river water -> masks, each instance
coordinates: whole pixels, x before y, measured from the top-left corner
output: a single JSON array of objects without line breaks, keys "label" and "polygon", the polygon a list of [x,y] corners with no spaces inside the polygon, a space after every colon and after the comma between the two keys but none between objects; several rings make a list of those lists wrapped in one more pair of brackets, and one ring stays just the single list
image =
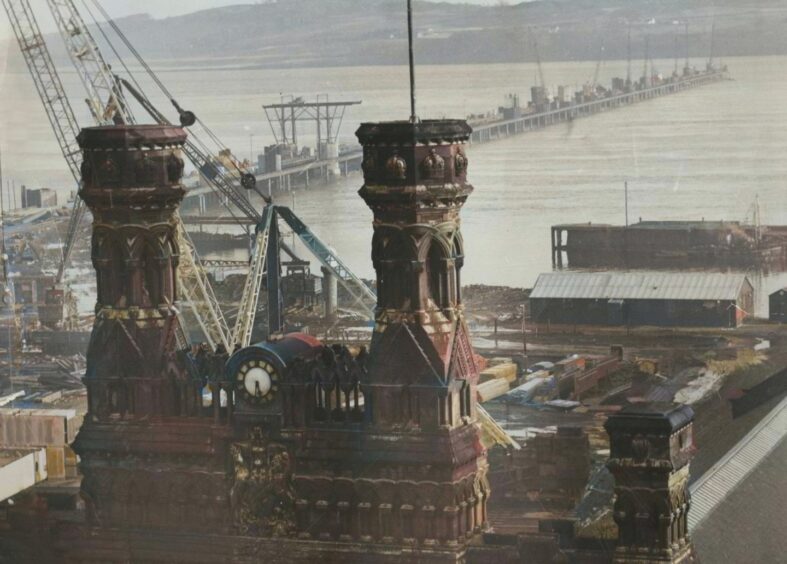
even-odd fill
[{"label": "river water", "polygon": [[[787,224],[787,57],[726,59],[733,80],[703,87],[496,142],[471,147],[469,175],[475,189],[462,214],[467,257],[463,282],[531,286],[539,274],[551,268],[549,227],[554,224],[575,222],[620,223],[624,221],[623,181],[628,180],[630,219],[709,219],[744,220],[758,195],[763,223]],[[195,111],[238,156],[244,158],[274,141],[260,105],[277,101],[281,93],[311,97],[328,94],[332,100],[359,99],[364,102],[347,110],[339,141],[351,143],[359,122],[406,118],[409,113],[406,66],[275,70],[212,69],[161,72],[161,76],[183,106]],[[47,185],[66,194],[73,187],[27,73],[6,71],[0,75],[0,144],[5,178],[34,187]],[[457,117],[491,110],[502,104],[505,93],[520,92],[525,100],[537,73],[533,64],[418,67],[418,113],[422,118]],[[362,277],[373,277],[370,257],[371,213],[356,194],[362,180],[356,173],[330,186],[319,185],[279,197],[280,204],[294,205],[297,214]],[[546,63],[544,73],[548,85],[576,85],[592,79],[595,63]],[[766,293],[787,284],[787,275],[752,276],[760,296],[757,313],[763,314]],[[626,61],[605,62],[600,69],[601,83],[626,74]],[[64,82],[73,100],[83,99],[75,73],[63,72]],[[89,123],[84,103],[74,103],[81,124]],[[658,70],[672,72],[672,61],[656,61]],[[303,131],[303,144],[313,144],[313,136]],[[158,98],[160,107],[169,109],[164,100]],[[639,63],[634,65],[634,75],[641,71]]]}]

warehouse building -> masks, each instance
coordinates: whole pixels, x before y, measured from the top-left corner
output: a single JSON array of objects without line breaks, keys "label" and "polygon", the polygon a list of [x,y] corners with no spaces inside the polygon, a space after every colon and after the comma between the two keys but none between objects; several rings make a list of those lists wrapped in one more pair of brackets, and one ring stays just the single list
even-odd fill
[{"label": "warehouse building", "polygon": [[49,188],[29,189],[22,185],[21,194],[22,208],[38,208],[57,207],[57,194],[55,190]]},{"label": "warehouse building", "polygon": [[752,286],[744,274],[696,272],[554,272],[540,275],[530,296],[531,315],[537,324],[570,325],[706,327],[737,327],[752,310],[754,302]]}]

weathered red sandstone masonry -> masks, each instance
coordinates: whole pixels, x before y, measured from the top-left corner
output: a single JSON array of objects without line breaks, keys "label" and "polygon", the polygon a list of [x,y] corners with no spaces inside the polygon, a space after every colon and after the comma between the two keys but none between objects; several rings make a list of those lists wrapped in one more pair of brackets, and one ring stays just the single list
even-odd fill
[{"label": "weathered red sandstone masonry", "polygon": [[344,413],[340,395],[332,400],[332,390],[344,387],[341,381],[323,388],[308,375],[320,373],[315,362],[305,367],[303,380],[290,384],[285,407],[284,433],[296,444],[297,531],[300,539],[335,539],[446,551],[452,561],[469,540],[486,528],[486,502],[489,495],[486,458],[475,419],[475,386],[478,374],[463,314],[460,289],[463,246],[460,228],[460,209],[473,189],[466,179],[468,161],[464,149],[471,130],[464,121],[436,121],[363,124],[356,134],[364,147],[364,185],[359,192],[374,213],[372,258],[377,275],[378,298],[375,331],[366,370],[359,381],[364,401],[362,419],[355,420]]},{"label": "weathered red sandstone masonry", "polygon": [[230,428],[215,425],[212,417],[203,415],[200,383],[192,379],[176,352],[178,247],[174,215],[185,193],[181,180],[184,165],[180,151],[187,137],[181,128],[155,125],[88,128],[81,131],[79,142],[84,154],[82,197],[93,213],[92,259],[97,278],[96,318],[87,356],[87,371],[84,379],[88,392],[89,412],[74,446],[81,458],[82,490],[91,523],[107,527],[154,527],[199,530],[220,526],[225,520],[223,440]]},{"label": "weathered red sandstone masonry", "polygon": [[[695,562],[687,531],[688,463],[692,449],[690,408],[633,407],[610,417],[606,426],[611,440],[610,468],[616,478],[614,517],[620,532],[618,539],[572,538],[573,522],[546,524],[541,533],[494,534],[487,523],[488,467],[476,420],[477,370],[462,307],[461,274],[464,257],[459,212],[473,189],[467,181],[466,143],[471,130],[463,120],[363,124],[357,134],[364,148],[362,196],[373,212],[372,258],[377,275],[378,298],[375,330],[370,352],[325,345],[308,336],[294,333],[239,350],[225,363],[227,353],[186,355],[176,349],[178,248],[174,216],[183,195],[181,148],[186,136],[182,129],[165,126],[122,126],[85,129],[79,137],[84,156],[82,196],[94,215],[92,250],[98,281],[98,299],[85,379],[90,411],[76,441],[87,512],[51,526],[52,538],[41,536],[63,562],[208,563],[218,562],[420,564],[536,564],[555,562],[638,564],[672,564]],[[210,406],[202,396],[206,385],[213,392]]]}]

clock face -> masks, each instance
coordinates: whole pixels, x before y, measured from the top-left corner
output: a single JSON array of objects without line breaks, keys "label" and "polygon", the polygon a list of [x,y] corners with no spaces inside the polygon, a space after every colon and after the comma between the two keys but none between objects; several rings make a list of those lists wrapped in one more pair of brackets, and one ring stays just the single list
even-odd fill
[{"label": "clock face", "polygon": [[276,370],[272,365],[262,360],[250,360],[242,365],[236,377],[236,384],[238,389],[243,392],[246,400],[258,404],[265,404],[271,401],[275,396],[278,389],[277,381],[278,377]]}]

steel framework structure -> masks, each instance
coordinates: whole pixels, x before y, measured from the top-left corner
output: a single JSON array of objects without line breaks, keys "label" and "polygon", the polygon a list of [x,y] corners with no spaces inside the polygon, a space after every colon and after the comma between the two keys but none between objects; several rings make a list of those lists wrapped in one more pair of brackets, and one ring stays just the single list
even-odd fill
[{"label": "steel framework structure", "polygon": [[[71,173],[78,185],[82,183],[80,170],[82,155],[76,140],[80,129],[28,0],[2,0],[23,55]],[[90,97],[88,102],[94,118],[99,125],[120,121],[127,123],[136,123],[133,114],[119,95],[120,88],[75,6],[70,0],[47,0],[71,58]],[[180,220],[178,227],[181,256],[179,271],[183,298],[190,306],[211,347],[221,344],[230,350],[230,340],[226,322],[192,243]],[[76,198],[70,221],[62,260],[58,270],[57,283],[61,282],[86,208],[80,198]],[[179,337],[182,345],[187,340],[181,326]]]},{"label": "steel framework structure", "polygon": [[[2,0],[3,6],[8,16],[18,44],[39,96],[44,104],[47,116],[69,170],[79,188],[81,182],[81,170],[82,154],[76,140],[80,129],[34,14],[27,0]],[[86,208],[79,197],[74,202],[61,261],[56,277],[56,283],[62,282],[64,272],[72,251],[77,232]]]},{"label": "steel framework structure", "polygon": [[127,120],[132,114],[119,87],[102,55],[96,42],[75,6],[72,0],[47,0],[48,6],[55,20],[59,32],[72,60],[78,58],[79,64],[75,64],[80,79],[88,94],[87,103],[92,114],[97,122],[104,124]]},{"label": "steel framework structure", "polygon": [[[230,330],[191,240],[178,215],[178,236],[181,252],[179,275],[182,298],[190,307],[210,346],[214,348],[221,344],[226,350],[249,345],[264,273],[274,270],[272,261],[278,262],[278,246],[292,256],[292,252],[276,235],[277,253],[268,252],[269,241],[277,216],[281,216],[318,260],[331,272],[354,299],[353,305],[372,318],[377,297],[288,207],[267,206],[262,215],[254,208],[241,186],[218,168],[208,152],[190,139],[184,147],[184,153],[217,192],[225,196],[225,204],[233,203],[245,218],[235,216],[238,223],[245,225],[250,221],[256,224],[256,244],[234,328]],[[137,100],[156,122],[163,124],[171,123],[138,88],[113,74],[72,0],[47,0],[71,59],[89,96],[88,105],[96,122],[101,125],[117,122],[137,123],[122,93],[121,85]],[[80,183],[81,152],[76,142],[79,127],[38,26],[28,0],[2,0],[20,46],[72,175]],[[334,129],[335,119],[340,123],[346,107],[360,102],[330,102],[273,105],[269,108],[277,112],[300,107],[298,114],[292,113],[292,119],[317,119],[319,137],[321,120],[325,119],[327,139],[334,141],[338,126]],[[81,199],[77,198],[69,226],[63,260],[59,268],[58,281],[62,278],[85,209]],[[177,336],[182,347],[189,343],[182,326]],[[253,179],[242,178],[245,188],[254,188]],[[272,319],[280,316],[279,308],[274,303]],[[273,284],[268,296],[278,292],[278,284]]]},{"label": "steel framework structure", "polygon": [[[275,140],[277,144],[286,144],[290,142],[297,145],[297,121],[316,121],[318,150],[322,141],[329,143],[335,143],[347,107],[360,104],[362,101],[345,101],[333,102],[326,100],[322,101],[308,102],[299,97],[294,99],[275,104],[268,104],[263,107]],[[322,135],[324,123],[325,129],[325,139]]]}]

